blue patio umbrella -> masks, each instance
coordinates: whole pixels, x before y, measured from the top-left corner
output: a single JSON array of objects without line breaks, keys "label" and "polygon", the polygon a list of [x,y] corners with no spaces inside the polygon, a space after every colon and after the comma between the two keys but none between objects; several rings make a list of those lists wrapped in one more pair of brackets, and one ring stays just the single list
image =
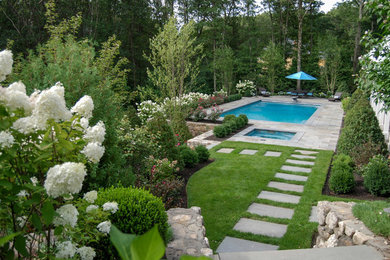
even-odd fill
[{"label": "blue patio umbrella", "polygon": [[295,73],[288,76],[285,77],[291,79],[304,80],[317,80],[316,78],[302,71]]}]

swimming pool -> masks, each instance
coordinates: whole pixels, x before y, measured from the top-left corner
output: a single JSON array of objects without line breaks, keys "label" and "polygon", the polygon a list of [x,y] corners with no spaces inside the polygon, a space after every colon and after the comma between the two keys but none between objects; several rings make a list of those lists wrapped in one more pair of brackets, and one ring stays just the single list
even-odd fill
[{"label": "swimming pool", "polygon": [[285,103],[269,102],[259,101],[253,103],[230,110],[225,112],[221,115],[222,117],[226,115],[233,114],[237,116],[240,114],[245,114],[250,119],[255,120],[259,120],[281,122],[293,123],[300,124],[304,124],[314,113],[318,109],[318,105],[289,104]]},{"label": "swimming pool", "polygon": [[259,129],[255,129],[249,132],[250,133],[245,134],[245,136],[249,136],[256,137],[267,138],[281,140],[290,140],[295,136],[296,132],[277,131],[271,130]]}]

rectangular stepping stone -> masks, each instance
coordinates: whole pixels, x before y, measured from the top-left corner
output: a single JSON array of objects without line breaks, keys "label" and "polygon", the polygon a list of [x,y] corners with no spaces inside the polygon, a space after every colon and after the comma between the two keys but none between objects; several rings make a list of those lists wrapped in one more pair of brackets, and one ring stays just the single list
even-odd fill
[{"label": "rectangular stepping stone", "polygon": [[226,153],[227,154],[231,153],[234,149],[230,148],[222,148],[220,149],[216,152],[221,153]]},{"label": "rectangular stepping stone", "polygon": [[278,178],[287,180],[302,181],[307,181],[308,177],[304,176],[296,175],[292,174],[280,173],[276,173],[275,177]]},{"label": "rectangular stepping stone", "polygon": [[243,149],[245,150],[242,150],[239,154],[249,155],[253,155],[259,151],[257,150]]},{"label": "rectangular stepping stone", "polygon": [[311,155],[316,154],[319,152],[315,151],[301,150],[297,150],[293,151],[296,152],[306,155]]},{"label": "rectangular stepping stone", "polygon": [[304,188],[304,186],[302,185],[291,184],[287,183],[277,182],[272,181],[268,183],[268,187],[275,188],[280,190],[287,191],[303,192]]},{"label": "rectangular stepping stone", "polygon": [[297,160],[287,159],[286,162],[288,163],[302,165],[308,165],[312,166],[316,163],[311,161],[307,161]]},{"label": "rectangular stepping stone", "polygon": [[316,158],[315,156],[305,155],[291,154],[291,157],[301,159],[316,159]]},{"label": "rectangular stepping stone", "polygon": [[310,218],[309,216],[309,221],[312,222],[318,222],[317,207],[318,206],[312,206],[311,213]]},{"label": "rectangular stepping stone", "polygon": [[216,251],[218,253],[239,252],[260,251],[276,250],[280,247],[279,246],[268,244],[257,242],[241,239],[226,236],[219,246],[218,247]]},{"label": "rectangular stepping stone", "polygon": [[266,152],[264,155],[264,156],[273,157],[279,157],[281,156],[281,152],[267,151]]},{"label": "rectangular stepping stone", "polygon": [[249,208],[248,212],[262,216],[265,216],[277,218],[282,218],[291,219],[294,213],[293,209],[286,208],[273,206],[269,205],[256,203],[252,203]]},{"label": "rectangular stepping stone", "polygon": [[301,167],[291,166],[283,165],[281,169],[286,171],[297,172],[311,173],[312,169],[308,168]]},{"label": "rectangular stepping stone", "polygon": [[257,198],[264,199],[272,200],[273,201],[290,203],[294,204],[298,204],[300,199],[300,196],[286,194],[275,192],[266,191],[262,191],[258,196]]},{"label": "rectangular stepping stone", "polygon": [[246,218],[241,218],[238,222],[234,227],[233,229],[241,232],[245,232],[254,234],[280,238],[286,233],[287,229],[287,225],[268,222],[256,220],[254,220]]}]

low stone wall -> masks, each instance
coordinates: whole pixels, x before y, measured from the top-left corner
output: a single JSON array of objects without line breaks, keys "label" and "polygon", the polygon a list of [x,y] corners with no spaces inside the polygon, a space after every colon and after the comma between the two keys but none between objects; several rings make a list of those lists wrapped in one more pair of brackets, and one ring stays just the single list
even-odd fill
[{"label": "low stone wall", "polygon": [[173,240],[167,245],[166,252],[166,258],[169,260],[178,260],[181,255],[202,256],[212,257],[213,252],[210,248],[208,240],[205,236],[206,231],[203,225],[203,218],[201,215],[201,209],[198,207],[191,207],[190,209],[178,208],[172,208],[167,211],[168,217],[168,222],[172,229],[173,233]]},{"label": "low stone wall", "polygon": [[193,137],[195,137],[209,131],[215,129],[213,128],[219,124],[206,123],[200,122],[195,122],[187,121],[187,126],[189,127],[190,133],[191,133]]},{"label": "low stone wall", "polygon": [[352,212],[352,208],[355,203],[319,201],[317,206],[318,222],[319,222],[318,233],[316,240],[315,248],[320,248],[344,246],[363,245],[363,244],[374,247],[377,250],[383,255],[385,259],[390,259],[390,243],[388,239],[375,235],[365,226],[363,222],[354,217]]}]

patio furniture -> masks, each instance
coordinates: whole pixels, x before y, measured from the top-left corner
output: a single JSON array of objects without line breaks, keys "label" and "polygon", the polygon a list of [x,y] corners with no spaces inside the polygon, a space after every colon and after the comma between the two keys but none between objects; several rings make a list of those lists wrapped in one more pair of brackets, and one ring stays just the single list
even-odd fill
[{"label": "patio furniture", "polygon": [[304,90],[299,90],[301,91],[297,91],[297,96],[300,98],[305,97],[307,92]]},{"label": "patio furniture", "polygon": [[341,98],[343,93],[341,92],[336,92],[332,97],[327,100],[334,102],[337,101],[341,101]]},{"label": "patio furniture", "polygon": [[264,88],[258,88],[258,94],[259,92],[261,96],[265,97],[269,97],[271,93],[269,92]]}]

